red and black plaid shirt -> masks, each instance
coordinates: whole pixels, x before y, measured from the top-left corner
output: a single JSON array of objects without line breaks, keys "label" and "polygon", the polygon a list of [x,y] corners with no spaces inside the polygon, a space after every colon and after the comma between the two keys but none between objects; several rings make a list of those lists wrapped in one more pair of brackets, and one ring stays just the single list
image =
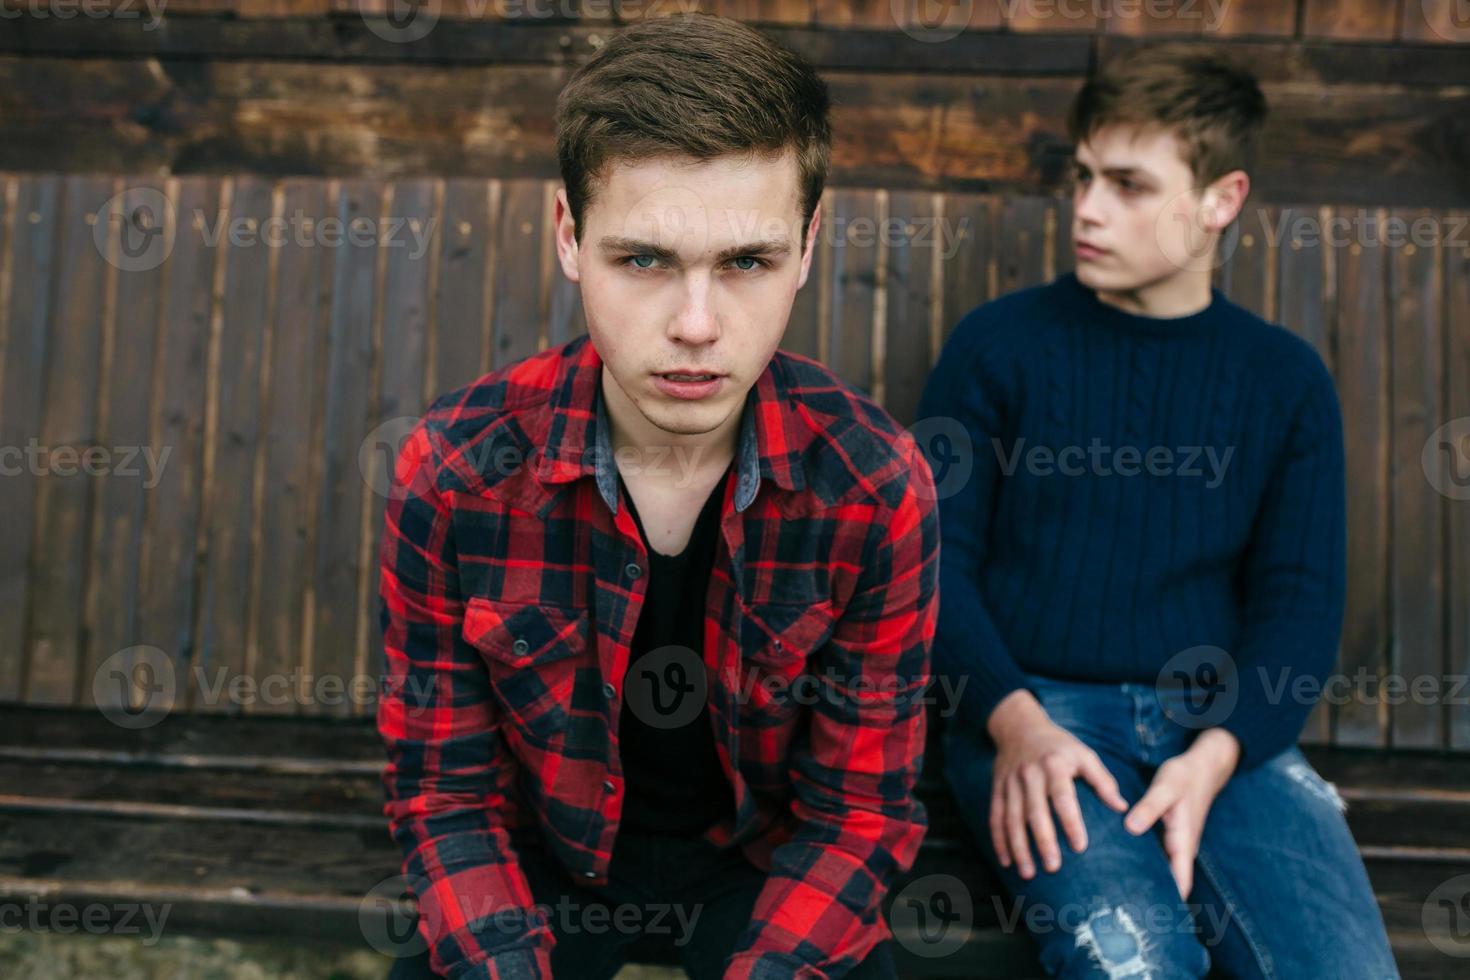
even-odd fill
[{"label": "red and black plaid shirt", "polygon": [[[387,749],[384,809],[415,891],[433,968],[451,978],[546,977],[553,938],[518,866],[514,840],[535,827],[567,871],[591,885],[605,883],[625,785],[616,729],[634,629],[647,587],[647,551],[620,493],[600,384],[601,360],[585,335],[498,370],[434,402],[400,450],[380,554],[386,673],[376,720]],[[932,475],[913,439],[889,415],[814,360],[778,351],[746,397],[735,460],[722,489],[721,532],[706,605],[704,662],[717,752],[734,794],[735,812],[704,835],[717,846],[736,844],[769,877],[727,970],[730,977],[815,977],[852,968],[889,932],[879,905],[893,874],[911,867],[926,827],[926,813],[912,793],[926,740],[923,701],[937,612],[938,529]],[[527,913],[523,930],[503,928],[517,908]]]}]

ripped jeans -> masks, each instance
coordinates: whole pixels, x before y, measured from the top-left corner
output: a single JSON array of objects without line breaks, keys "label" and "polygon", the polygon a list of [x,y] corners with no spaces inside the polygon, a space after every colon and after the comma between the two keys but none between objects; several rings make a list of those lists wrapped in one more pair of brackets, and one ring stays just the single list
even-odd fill
[{"label": "ripped jeans", "polygon": [[[1381,980],[1398,976],[1375,895],[1343,814],[1345,803],[1295,746],[1232,778],[1214,800],[1201,838],[1191,894],[1181,902],[1157,829],[1134,838],[1123,828],[1123,815],[1108,808],[1083,779],[1075,783],[1088,837],[1087,849],[1074,853],[1058,825],[1061,867],[1049,873],[1036,857],[1036,874],[1027,882],[1012,867],[1000,868],[990,837],[989,809],[995,745],[984,730],[958,717],[947,720],[942,737],[945,776],[980,847],[1010,893],[1000,920],[1030,930],[1049,976],[1145,980],[1212,976]],[[1171,719],[1189,716],[1160,698],[1187,697],[1183,690],[1158,692],[1152,684],[1077,682],[1027,675],[1052,720],[1099,753],[1131,807],[1142,797],[1158,765],[1186,748],[1197,731]]]}]

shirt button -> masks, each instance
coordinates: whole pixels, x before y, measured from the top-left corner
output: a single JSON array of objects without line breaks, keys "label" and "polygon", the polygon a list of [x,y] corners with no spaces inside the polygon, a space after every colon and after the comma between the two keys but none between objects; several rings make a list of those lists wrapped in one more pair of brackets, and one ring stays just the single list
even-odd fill
[{"label": "shirt button", "polygon": [[616,692],[616,688],[609,682],[602,685],[602,691],[606,697],[611,698],[615,696]]},{"label": "shirt button", "polygon": [[596,878],[596,872],[591,870],[583,872],[583,876],[587,878]]},{"label": "shirt button", "polygon": [[527,641],[523,639],[516,639],[513,644],[513,648],[514,652],[520,655],[525,655],[529,649],[529,645]]},{"label": "shirt button", "polygon": [[625,566],[625,574],[631,579],[636,579],[641,576],[642,571],[641,567],[636,563],[630,563]]},{"label": "shirt button", "polygon": [[610,780],[606,780],[603,784],[604,789],[608,792],[612,792],[615,791],[615,784]]}]

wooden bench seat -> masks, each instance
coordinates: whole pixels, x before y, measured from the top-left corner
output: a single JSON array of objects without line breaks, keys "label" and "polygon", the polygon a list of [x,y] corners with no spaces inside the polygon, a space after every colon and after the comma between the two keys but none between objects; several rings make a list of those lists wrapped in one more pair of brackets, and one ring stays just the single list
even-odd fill
[{"label": "wooden bench seat", "polygon": [[[364,900],[399,872],[399,852],[386,831],[379,778],[384,756],[370,721],[175,715],[140,730],[121,730],[99,714],[66,709],[11,707],[0,713],[0,903],[38,896],[51,903],[169,902],[168,930],[209,935],[290,937],[364,945],[364,920],[394,912],[390,904]],[[1424,899],[1439,883],[1470,871],[1470,759],[1433,754],[1308,748],[1310,758],[1349,802],[1349,818],[1364,854],[1406,977],[1452,976],[1457,963],[1429,943],[1423,928]],[[930,830],[915,868],[892,891],[925,874],[955,874],[971,891],[976,924],[962,949],[937,958],[915,955],[918,943],[897,924],[902,976],[966,978],[1034,976],[1038,974],[1030,939],[1000,926],[995,884],[931,763],[919,790],[930,811]],[[634,955],[648,962],[668,961],[667,951],[639,944]],[[406,900],[396,911],[412,914]]]}]

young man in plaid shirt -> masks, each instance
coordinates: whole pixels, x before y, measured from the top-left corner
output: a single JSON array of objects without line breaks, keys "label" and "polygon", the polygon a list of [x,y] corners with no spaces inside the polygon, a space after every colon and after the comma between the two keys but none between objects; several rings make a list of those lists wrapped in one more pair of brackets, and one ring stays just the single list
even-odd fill
[{"label": "young man in plaid shirt", "polygon": [[913,791],[925,739],[924,691],[937,612],[938,533],[931,473],[911,437],[886,413],[816,362],[776,350],[813,253],[830,150],[827,91],[808,65],[735,21],[698,16],[646,22],[616,35],[570,80],[557,105],[557,140],[564,185],[556,200],[557,247],[564,274],[580,285],[589,334],[493,372],[435,401],[400,451],[380,555],[386,678],[377,722],[388,751],[385,810],[418,901],[423,952],[397,960],[392,977],[610,978],[637,934],[670,933],[692,977],[893,977],[892,955],[880,904],[894,873],[911,867],[926,825]]}]

